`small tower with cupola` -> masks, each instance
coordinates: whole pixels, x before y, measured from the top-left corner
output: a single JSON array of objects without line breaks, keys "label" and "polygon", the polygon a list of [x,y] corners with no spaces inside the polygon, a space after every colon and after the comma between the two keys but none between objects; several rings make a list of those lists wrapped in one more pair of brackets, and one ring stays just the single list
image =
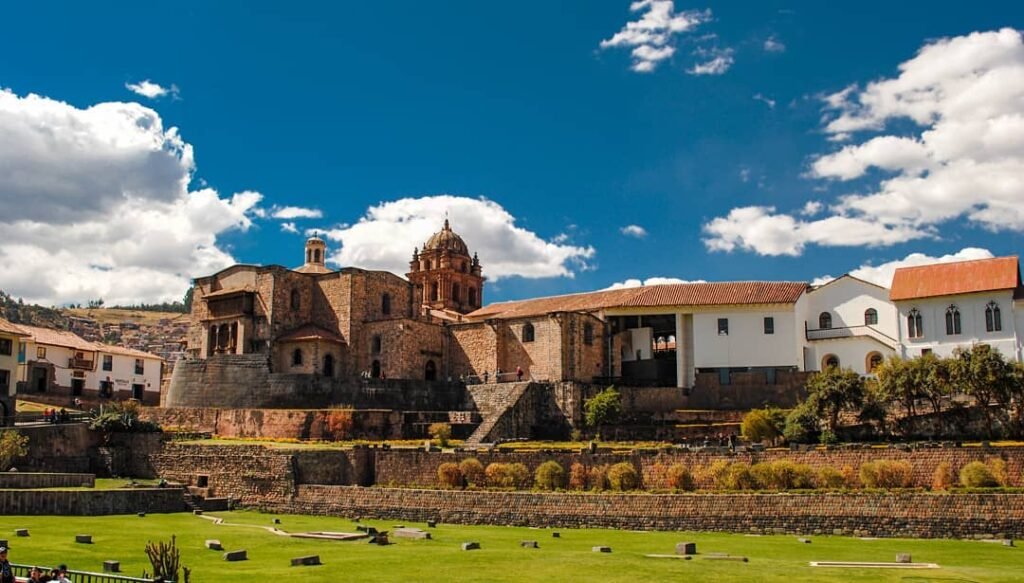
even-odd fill
[{"label": "small tower with cupola", "polygon": [[415,292],[421,299],[421,304],[433,309],[453,311],[464,314],[478,309],[482,303],[484,279],[477,254],[470,255],[467,245],[459,235],[452,230],[446,218],[442,230],[434,234],[424,243],[423,247],[414,250],[407,277],[415,286]]}]

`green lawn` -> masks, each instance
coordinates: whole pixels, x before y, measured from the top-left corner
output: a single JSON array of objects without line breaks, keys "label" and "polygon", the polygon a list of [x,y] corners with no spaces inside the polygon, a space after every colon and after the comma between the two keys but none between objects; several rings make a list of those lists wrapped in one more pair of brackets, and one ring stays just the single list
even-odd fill
[{"label": "green lawn", "polygon": [[[260,581],[660,581],[687,579],[705,581],[900,581],[1019,581],[1024,570],[1024,549],[969,541],[885,539],[871,541],[840,537],[813,537],[812,545],[799,543],[794,536],[752,536],[721,534],[558,529],[562,538],[552,539],[551,530],[509,527],[440,526],[432,530],[433,541],[396,540],[397,544],[381,547],[359,542],[316,541],[283,537],[252,526],[219,526],[206,519],[182,513],[169,515],[90,517],[0,517],[0,537],[10,540],[12,563],[51,565],[65,561],[72,569],[100,571],[103,559],[120,560],[125,574],[136,575],[149,566],[143,551],[146,540],[168,539],[177,534],[183,563],[193,568],[197,582]],[[915,562],[937,562],[943,567],[937,570],[869,570],[809,568],[808,560],[893,561],[897,552],[911,552]],[[672,553],[676,541],[696,541],[700,553],[722,552],[749,557],[749,564],[704,560],[682,561],[644,558],[644,553]],[[292,532],[319,530],[354,532],[354,524],[347,519],[283,515],[280,528]],[[203,549],[204,539],[218,538],[228,550],[247,549],[250,560],[237,563],[223,562],[222,553]],[[249,512],[213,513],[229,522],[271,527],[272,515]],[[318,553],[325,565],[316,567],[289,567],[289,558]],[[94,545],[75,544],[74,534],[93,534]],[[463,541],[478,541],[483,549],[466,552],[459,549]],[[521,540],[538,540],[541,549],[525,549],[518,546]],[[379,529],[392,529],[393,521],[366,521]],[[30,528],[30,538],[14,538],[14,528]],[[611,555],[591,552],[594,545],[612,546]]]}]

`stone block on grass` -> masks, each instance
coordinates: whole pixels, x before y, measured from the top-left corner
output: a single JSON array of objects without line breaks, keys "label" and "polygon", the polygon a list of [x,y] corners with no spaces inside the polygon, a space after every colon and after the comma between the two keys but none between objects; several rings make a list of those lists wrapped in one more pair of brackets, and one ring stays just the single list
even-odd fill
[{"label": "stone block on grass", "polygon": [[426,524],[427,524],[427,527],[432,528],[436,527],[437,525],[437,521],[435,520],[428,520]]},{"label": "stone block on grass", "polygon": [[19,537],[28,537],[29,535],[29,530],[27,529],[16,529],[15,531],[15,535]]},{"label": "stone block on grass", "polygon": [[138,517],[143,518],[147,515],[146,514],[145,512],[138,512]]},{"label": "stone block on grass", "polygon": [[200,509],[194,509],[193,512],[194,515],[199,516],[203,514],[203,511]]},{"label": "stone block on grass", "polygon": [[88,534],[79,534],[75,536],[75,542],[81,544],[92,544],[92,536]]},{"label": "stone block on grass", "polygon": [[103,573],[120,573],[120,562],[112,560],[107,560],[103,562]]},{"label": "stone block on grass", "polygon": [[552,538],[560,538],[560,532],[556,531],[552,532]]},{"label": "stone block on grass", "polygon": [[896,556],[896,563],[901,563],[906,564],[912,562],[911,554],[907,553],[898,553]]},{"label": "stone block on grass", "polygon": [[298,557],[291,559],[291,566],[308,566],[321,565],[321,563],[319,555],[312,555],[308,556]]},{"label": "stone block on grass", "polygon": [[234,551],[229,551],[224,554],[224,560],[231,562],[243,561],[247,560],[247,550],[236,550]]},{"label": "stone block on grass", "polygon": [[676,544],[675,549],[676,555],[694,555],[697,553],[696,548],[696,542],[681,542]]},{"label": "stone block on grass", "polygon": [[591,548],[593,552],[606,553],[611,553],[612,551],[611,547],[607,546],[595,546]]},{"label": "stone block on grass", "polygon": [[393,531],[391,534],[397,538],[402,538],[420,540],[428,540],[432,538],[429,532],[416,528],[409,528],[401,527]]},{"label": "stone block on grass", "polygon": [[461,546],[462,551],[479,550],[481,545],[477,542],[464,542]]},{"label": "stone block on grass", "polygon": [[272,522],[273,524],[277,525],[281,524],[281,520],[278,518],[274,518]]},{"label": "stone block on grass", "polygon": [[525,540],[520,542],[520,546],[524,548],[531,548],[536,549],[540,547],[537,541]]},{"label": "stone block on grass", "polygon": [[812,541],[808,538],[805,538],[801,537],[797,539],[799,543],[810,544],[811,542]]},{"label": "stone block on grass", "polygon": [[214,539],[207,539],[205,542],[205,546],[208,550],[223,551],[223,547],[220,540]]}]

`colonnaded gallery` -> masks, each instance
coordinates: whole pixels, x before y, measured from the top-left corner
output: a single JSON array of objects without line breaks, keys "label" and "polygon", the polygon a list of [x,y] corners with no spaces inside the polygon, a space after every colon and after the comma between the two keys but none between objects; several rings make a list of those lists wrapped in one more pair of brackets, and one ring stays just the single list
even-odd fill
[{"label": "colonnaded gallery", "polygon": [[891,290],[847,275],[816,287],[804,282],[751,281],[673,284],[601,291],[483,305],[485,279],[482,262],[445,220],[443,228],[412,252],[407,276],[353,267],[332,270],[325,266],[327,247],[318,236],[306,240],[304,264],[295,270],[275,265],[237,265],[195,281],[188,355],[174,370],[167,405],[267,406],[301,403],[296,393],[370,378],[479,383],[516,380],[520,369],[523,381],[598,383],[681,388],[696,392],[737,385],[787,391],[802,384],[807,372],[838,365],[867,375],[888,355],[949,354],[955,347],[987,342],[1012,359],[1021,359],[1022,287],[1016,256],[897,269]]}]

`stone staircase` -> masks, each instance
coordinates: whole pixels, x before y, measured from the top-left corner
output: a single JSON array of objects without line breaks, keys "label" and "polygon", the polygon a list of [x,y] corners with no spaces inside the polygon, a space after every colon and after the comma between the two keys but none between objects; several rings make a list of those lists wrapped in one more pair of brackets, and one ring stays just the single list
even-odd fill
[{"label": "stone staircase", "polygon": [[531,382],[517,382],[515,383],[501,383],[470,385],[467,388],[474,405],[482,418],[482,422],[465,441],[465,445],[477,445],[487,442],[493,442],[503,438],[518,437],[517,435],[508,435],[514,428],[514,422],[511,418],[516,406],[527,392]]}]

